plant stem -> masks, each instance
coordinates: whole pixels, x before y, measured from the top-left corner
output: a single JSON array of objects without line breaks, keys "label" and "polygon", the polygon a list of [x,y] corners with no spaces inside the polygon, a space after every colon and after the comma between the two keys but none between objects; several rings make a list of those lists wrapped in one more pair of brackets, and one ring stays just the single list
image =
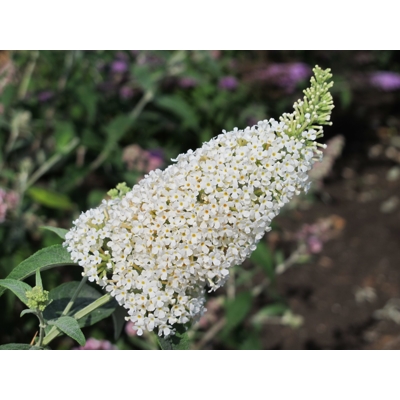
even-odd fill
[{"label": "plant stem", "polygon": [[38,179],[50,169],[59,161],[61,160],[63,156],[67,154],[75,148],[79,142],[79,138],[75,138],[71,140],[71,141],[62,151],[62,152],[55,154],[44,163],[40,168],[35,171],[35,173],[31,176],[26,185],[25,190],[38,180]]},{"label": "plant stem", "polygon": [[83,277],[79,285],[75,291],[72,297],[64,310],[61,315],[62,316],[66,316],[70,310],[73,305],[83,286],[86,282],[87,280],[87,276],[86,276],[84,277]]},{"label": "plant stem", "polygon": [[133,120],[135,120],[140,114],[145,106],[152,100],[154,96],[154,92],[153,91],[149,89],[144,94],[133,110],[130,112],[129,117]]},{"label": "plant stem", "polygon": [[95,301],[79,311],[74,315],[74,318],[78,320],[82,318],[90,313],[96,309],[102,306],[112,299],[112,297],[110,294],[106,294],[99,298]]},{"label": "plant stem", "polygon": [[222,318],[222,319],[212,326],[205,334],[198,343],[194,346],[194,350],[199,350],[202,348],[222,330],[226,323],[226,318]]},{"label": "plant stem", "polygon": [[[73,316],[77,321],[103,305],[110,301],[112,297],[110,294],[106,294],[96,300],[95,301],[79,311],[75,314]],[[44,339],[43,342],[43,346],[45,346],[49,344],[52,340],[58,336],[61,332],[58,328],[53,329],[49,333]]]},{"label": "plant stem", "polygon": [[42,347],[44,336],[44,332],[46,325],[45,320],[44,320],[42,311],[39,311],[38,309],[37,316],[40,322],[39,325],[40,330],[39,331],[39,337],[38,346],[41,347]]},{"label": "plant stem", "polygon": [[[154,92],[150,89],[145,92],[140,100],[136,105],[132,111],[128,115],[132,121],[136,120],[144,108],[154,97]],[[111,147],[105,147],[102,151],[94,161],[90,165],[88,170],[93,171],[100,167],[106,160],[110,153],[114,147],[114,145]]]}]

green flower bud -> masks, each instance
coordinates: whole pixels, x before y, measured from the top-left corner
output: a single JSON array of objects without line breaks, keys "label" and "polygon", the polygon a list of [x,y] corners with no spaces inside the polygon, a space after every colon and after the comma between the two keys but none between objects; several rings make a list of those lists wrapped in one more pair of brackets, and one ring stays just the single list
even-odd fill
[{"label": "green flower bud", "polygon": [[131,189],[128,186],[127,188],[126,182],[122,182],[117,185],[115,189],[112,189],[107,192],[107,193],[112,199],[121,198],[125,196]]},{"label": "green flower bud", "polygon": [[34,286],[31,290],[26,292],[26,297],[28,298],[28,302],[27,304],[30,309],[36,310],[43,311],[49,303],[49,292],[45,290],[38,286]]}]

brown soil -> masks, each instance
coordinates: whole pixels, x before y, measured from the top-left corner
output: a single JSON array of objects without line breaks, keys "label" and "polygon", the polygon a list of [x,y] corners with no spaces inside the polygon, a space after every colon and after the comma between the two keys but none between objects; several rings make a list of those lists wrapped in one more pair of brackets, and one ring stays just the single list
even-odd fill
[{"label": "brown soil", "polygon": [[[305,322],[297,330],[287,326],[266,324],[263,329],[263,349],[400,349],[400,325],[389,319],[377,319],[374,315],[375,311],[383,308],[391,298],[400,298],[400,205],[396,205],[396,198],[400,199],[400,178],[390,182],[386,178],[390,165],[369,165],[362,171],[357,171],[347,168],[341,171],[341,178],[325,186],[326,193],[323,198],[328,201],[315,203],[308,210],[297,212],[295,221],[287,216],[279,219],[279,224],[292,230],[304,223],[313,223],[318,219],[334,214],[344,219],[345,225],[339,236],[325,243],[322,252],[306,264],[295,266],[291,268],[278,278],[278,290],[289,300],[289,304],[293,312],[302,316]],[[385,201],[387,208],[386,213],[381,208]],[[361,288],[367,295],[362,296]]]}]

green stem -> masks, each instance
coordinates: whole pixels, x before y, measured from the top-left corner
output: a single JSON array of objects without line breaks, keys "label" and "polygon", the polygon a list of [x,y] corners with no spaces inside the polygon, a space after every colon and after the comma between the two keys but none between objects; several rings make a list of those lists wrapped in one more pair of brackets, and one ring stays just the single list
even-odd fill
[{"label": "green stem", "polygon": [[74,315],[74,318],[78,320],[82,318],[90,313],[96,309],[102,306],[112,299],[112,297],[110,294],[106,294],[99,298],[95,301],[79,311]]},{"label": "green stem", "polygon": [[[154,97],[154,92],[150,89],[145,92],[140,100],[129,114],[129,118],[133,121],[136,120],[144,108]],[[110,153],[113,147],[105,147],[102,151],[94,161],[90,165],[88,170],[93,171],[100,167],[106,160]]]},{"label": "green stem", "polygon": [[[112,297],[110,294],[106,294],[104,295],[93,302],[73,315],[73,317],[77,320],[81,319],[82,318],[103,305],[110,301]],[[43,346],[45,346],[49,344],[52,340],[58,336],[61,332],[58,328],[53,329],[55,330],[52,329],[44,339],[43,342]]]},{"label": "green stem", "polygon": [[44,320],[42,311],[40,311],[38,310],[37,314],[36,314],[40,322],[39,325],[39,337],[38,346],[42,348],[44,336],[44,332],[46,325],[45,320]]},{"label": "green stem", "polygon": [[29,85],[36,63],[37,59],[39,55],[39,51],[33,51],[31,54],[31,59],[29,63],[24,72],[23,76],[18,92],[18,98],[19,100],[23,100],[25,98]]},{"label": "green stem", "polygon": [[38,169],[35,172],[30,178],[27,183],[24,189],[26,190],[29,187],[33,184],[44,174],[50,169],[59,161],[61,160],[63,156],[67,154],[74,149],[79,142],[79,138],[75,138],[71,140],[71,141],[62,151],[62,152],[55,154],[50,158]]},{"label": "green stem", "polygon": [[84,276],[79,285],[75,291],[71,299],[62,313],[61,316],[66,316],[70,310],[73,305],[83,286],[86,282],[87,280],[87,276]]}]

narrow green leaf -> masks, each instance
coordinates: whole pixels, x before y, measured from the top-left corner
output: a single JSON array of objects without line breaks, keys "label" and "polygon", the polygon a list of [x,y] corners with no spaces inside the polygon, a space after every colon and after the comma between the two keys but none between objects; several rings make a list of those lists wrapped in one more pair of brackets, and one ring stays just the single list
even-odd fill
[{"label": "narrow green leaf", "polygon": [[190,350],[190,340],[188,336],[186,327],[178,324],[176,330],[176,334],[166,338],[162,337],[158,337],[159,344],[162,350]]},{"label": "narrow green leaf", "polygon": [[225,337],[243,321],[247,315],[251,308],[252,304],[252,297],[250,292],[243,292],[238,294],[236,298],[226,304],[226,316],[227,322],[224,328],[221,333],[221,337]]},{"label": "narrow green leaf", "polygon": [[17,89],[16,85],[11,84],[7,84],[3,89],[1,94],[0,95],[0,101],[3,105],[5,109],[9,108],[9,107],[15,99],[17,93]]},{"label": "narrow green leaf", "polygon": [[40,269],[37,269],[36,272],[35,281],[35,285],[41,288],[43,288],[42,281],[40,273]]},{"label": "narrow green leaf", "polygon": [[89,123],[93,122],[94,118],[95,118],[97,105],[97,100],[98,98],[96,94],[97,92],[94,90],[89,86],[80,86],[82,87],[77,87],[77,95],[79,99],[85,108],[87,113],[87,119]]},{"label": "narrow green leaf", "polygon": [[126,320],[125,322],[125,318],[127,315],[127,311],[125,308],[121,307],[117,307],[113,313],[112,312],[112,316],[114,331],[114,338],[115,342],[119,338],[123,328],[125,326]]},{"label": "narrow green leaf", "polygon": [[65,210],[69,210],[73,208],[73,204],[69,198],[69,197],[65,195],[58,192],[36,186],[33,186],[27,190],[27,194],[36,202],[47,207],[57,209]]},{"label": "narrow green leaf", "polygon": [[265,323],[272,317],[277,317],[281,316],[288,310],[288,306],[282,303],[276,303],[265,306],[255,314],[251,317],[251,322],[254,326],[259,327],[263,325]]},{"label": "narrow green leaf", "polygon": [[10,344],[0,345],[0,350],[41,350],[43,349],[37,346],[32,346],[28,344],[18,343],[8,343]]},{"label": "narrow green leaf", "polygon": [[178,117],[182,120],[182,128],[194,128],[198,127],[199,122],[198,117],[196,113],[192,107],[182,98],[176,95],[164,95],[166,96],[158,97],[155,102],[158,106],[170,112]]},{"label": "narrow green leaf", "polygon": [[131,68],[131,72],[135,79],[135,80],[144,91],[149,90],[153,90],[156,88],[156,84],[158,77],[159,79],[158,73],[156,76],[151,72],[147,66],[134,64]]},{"label": "narrow green leaf", "polygon": [[133,122],[129,116],[125,115],[119,115],[111,120],[104,128],[105,133],[106,131],[107,139],[105,146],[107,148],[111,148],[124,136],[131,126]]},{"label": "narrow green leaf", "polygon": [[275,252],[275,261],[276,265],[279,265],[285,262],[283,261],[285,260],[283,252],[280,250],[279,250]]},{"label": "narrow green leaf", "polygon": [[26,306],[28,301],[28,300],[26,296],[26,292],[33,289],[32,288],[32,287],[24,282],[19,281],[14,279],[3,279],[1,280],[0,281],[0,285],[2,290],[8,289],[12,291]]},{"label": "narrow green leaf", "polygon": [[24,315],[29,314],[33,314],[37,315],[38,314],[36,310],[28,309],[23,310],[20,314],[20,318],[21,317]]},{"label": "narrow green leaf", "polygon": [[[71,259],[67,250],[61,245],[54,245],[40,250],[22,262],[10,272],[6,279],[23,280],[32,275],[39,269],[42,271],[63,265],[76,265]],[[0,296],[2,295],[6,288],[0,287]]]},{"label": "narrow green leaf", "polygon": [[70,144],[73,139],[75,135],[75,129],[73,123],[68,121],[54,121],[55,126],[54,127],[54,134],[56,149],[57,152],[62,152],[62,150]]},{"label": "narrow green leaf", "polygon": [[282,303],[276,303],[264,307],[256,314],[268,316],[280,316],[284,314],[288,309],[288,306]]},{"label": "narrow green leaf", "polygon": [[67,316],[63,316],[55,320],[49,321],[48,322],[49,325],[54,325],[67,335],[78,342],[81,346],[85,346],[86,340],[80,328],[77,320],[72,317]]},{"label": "narrow green leaf", "polygon": [[68,231],[68,230],[61,228],[50,226],[42,226],[39,228],[51,231],[55,233],[61,238],[64,240],[65,240],[65,235]]},{"label": "narrow green leaf", "polygon": [[274,280],[276,275],[275,273],[273,257],[271,251],[268,246],[264,242],[260,242],[257,246],[256,250],[252,254],[250,259],[256,264],[263,268],[264,271],[270,280]]},{"label": "narrow green leaf", "polygon": [[246,335],[246,339],[243,342],[239,344],[239,349],[242,350],[261,350],[262,346],[259,335],[257,333],[253,332],[248,332],[250,333]]},{"label": "narrow green leaf", "polygon": [[[72,296],[81,282],[73,281],[62,284],[49,292],[49,297],[52,301],[46,308],[43,313],[45,320],[51,320],[59,318],[72,297]],[[100,292],[87,284],[82,286],[79,294],[69,312],[67,316],[72,316],[102,296]],[[90,326],[111,315],[119,304],[114,300],[113,300],[96,309],[78,321],[80,328]]]}]

